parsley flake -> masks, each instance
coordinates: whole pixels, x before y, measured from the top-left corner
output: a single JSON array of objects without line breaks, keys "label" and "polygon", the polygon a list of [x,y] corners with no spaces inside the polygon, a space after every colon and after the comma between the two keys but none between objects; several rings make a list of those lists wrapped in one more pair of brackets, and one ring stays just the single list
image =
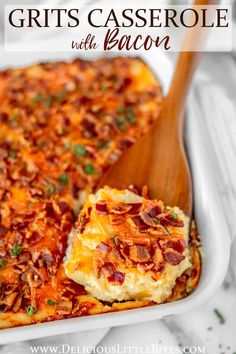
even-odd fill
[{"label": "parsley flake", "polygon": [[2,260],[1,261],[1,268],[4,269],[6,268],[6,263],[4,259]]},{"label": "parsley flake", "polygon": [[32,103],[35,104],[40,103],[42,100],[42,95],[40,94],[36,94],[32,99]]},{"label": "parsley flake", "polygon": [[30,316],[31,317],[36,311],[34,307],[30,305],[28,306],[26,306],[25,309],[29,317]]},{"label": "parsley flake", "polygon": [[51,306],[55,306],[56,304],[56,302],[52,299],[48,299],[47,302],[47,304]]},{"label": "parsley flake", "polygon": [[224,324],[225,322],[225,318],[224,317],[218,309],[214,309],[214,313],[215,313],[219,320],[220,325],[221,324]]},{"label": "parsley flake", "polygon": [[10,254],[13,258],[13,256],[20,255],[22,251],[22,249],[20,245],[16,245],[10,250]]},{"label": "parsley flake", "polygon": [[80,144],[76,144],[74,147],[74,153],[79,156],[84,156],[86,154],[86,150],[84,146]]},{"label": "parsley flake", "polygon": [[69,179],[68,175],[65,173],[63,173],[63,174],[59,176],[58,180],[61,184],[68,185]]},{"label": "parsley flake", "polygon": [[50,194],[54,194],[55,192],[55,186],[51,184],[49,187],[49,190]]},{"label": "parsley flake", "polygon": [[114,240],[114,241],[117,247],[119,244],[119,240],[115,235]]},{"label": "parsley flake", "polygon": [[86,163],[84,170],[87,175],[91,175],[95,173],[95,170],[93,164],[89,163],[87,165]]}]

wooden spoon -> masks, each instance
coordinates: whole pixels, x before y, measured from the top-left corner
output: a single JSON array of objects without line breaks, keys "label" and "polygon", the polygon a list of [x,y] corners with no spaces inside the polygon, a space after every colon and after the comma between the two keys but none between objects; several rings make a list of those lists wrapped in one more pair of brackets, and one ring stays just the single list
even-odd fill
[{"label": "wooden spoon", "polygon": [[[123,189],[131,184],[140,188],[146,185],[151,198],[159,199],[163,200],[166,205],[175,206],[179,206],[190,218],[192,211],[192,185],[189,167],[184,147],[183,138],[183,122],[184,110],[186,98],[193,74],[199,58],[199,52],[180,52],[178,60],[168,96],[164,100],[162,110],[156,121],[152,126],[147,133],[135,142],[133,146],[123,153],[116,163],[112,166],[104,176],[99,183],[98,189],[106,185],[119,189]],[[201,29],[193,32],[184,40],[192,40],[200,42],[201,36],[200,37]],[[195,1],[195,5],[209,4],[212,1]]]}]

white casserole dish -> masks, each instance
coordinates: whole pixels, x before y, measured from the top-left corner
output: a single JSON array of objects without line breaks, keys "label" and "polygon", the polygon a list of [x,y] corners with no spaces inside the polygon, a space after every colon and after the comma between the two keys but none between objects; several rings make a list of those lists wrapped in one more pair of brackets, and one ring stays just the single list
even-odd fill
[{"label": "white casserole dish", "polygon": [[[188,105],[188,116],[186,128],[186,144],[192,171],[194,190],[194,211],[197,224],[200,232],[204,254],[202,275],[197,289],[188,297],[182,300],[176,302],[137,309],[127,310],[120,312],[97,315],[54,321],[46,323],[25,326],[8,329],[0,330],[0,344],[54,335],[112,326],[115,326],[152,320],[161,318],[167,315],[178,314],[188,311],[208,300],[209,297],[213,295],[223,280],[227,270],[230,253],[230,247],[231,241],[221,205],[214,184],[213,172],[210,168],[206,142],[207,137],[204,130],[200,125],[198,119],[198,107],[194,97],[193,91],[190,98],[191,105]],[[24,66],[36,62],[51,60],[67,60],[74,56],[69,53],[62,53],[58,54],[52,53],[27,53],[5,53],[1,57],[1,61],[0,65],[1,69],[10,66]],[[158,77],[161,82],[165,93],[167,92],[173,69],[165,54],[161,53],[146,53],[140,56],[151,68]]]}]

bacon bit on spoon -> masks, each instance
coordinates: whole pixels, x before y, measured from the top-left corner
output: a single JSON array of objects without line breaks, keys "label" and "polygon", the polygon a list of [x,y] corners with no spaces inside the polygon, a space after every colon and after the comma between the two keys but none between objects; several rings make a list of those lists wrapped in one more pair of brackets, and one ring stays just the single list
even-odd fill
[{"label": "bacon bit on spoon", "polygon": [[162,219],[161,217],[160,222],[161,225],[166,227],[167,226],[180,227],[184,227],[184,222],[181,220],[173,218],[170,214],[165,215]]},{"label": "bacon bit on spoon", "polygon": [[80,217],[79,222],[78,228],[80,233],[82,234],[84,232],[86,224],[89,222],[89,217],[87,217],[84,215]]},{"label": "bacon bit on spoon", "polygon": [[57,313],[61,315],[70,314],[72,310],[73,305],[72,301],[64,300],[62,302],[61,300],[57,306],[57,310],[56,308]]},{"label": "bacon bit on spoon", "polygon": [[142,206],[142,203],[128,203],[128,204],[131,208],[129,210],[128,214],[138,214]]},{"label": "bacon bit on spoon", "polygon": [[96,249],[100,251],[105,254],[107,254],[111,249],[111,247],[105,243],[103,242],[101,242],[97,245]]},{"label": "bacon bit on spoon", "polygon": [[116,270],[116,271],[113,272],[108,278],[109,281],[113,283],[119,284],[119,285],[123,284],[123,283],[125,279],[125,274],[121,272]]},{"label": "bacon bit on spoon", "polygon": [[97,212],[105,215],[108,214],[109,214],[109,213],[106,202],[105,201],[101,201],[98,203],[96,203],[95,207]]},{"label": "bacon bit on spoon", "polygon": [[150,226],[145,223],[144,222],[140,216],[136,216],[132,218],[132,220],[139,229],[140,231],[144,231],[150,228]]},{"label": "bacon bit on spoon", "polygon": [[159,246],[158,240],[156,240],[152,242],[151,249],[151,254],[153,262],[155,266],[155,269],[158,270],[160,266],[163,262],[163,257],[162,252]]},{"label": "bacon bit on spoon", "polygon": [[116,214],[124,214],[128,213],[131,208],[131,206],[127,204],[123,203],[117,203],[115,206],[111,207],[110,212]]},{"label": "bacon bit on spoon", "polygon": [[102,273],[107,276],[110,276],[115,270],[113,263],[109,262],[107,262],[103,264],[101,268]]},{"label": "bacon bit on spoon", "polygon": [[159,221],[154,216],[154,218],[150,216],[149,215],[149,214],[143,211],[141,211],[139,215],[140,215],[141,218],[145,224],[151,227],[157,227],[159,225]]},{"label": "bacon bit on spoon", "polygon": [[148,249],[146,248],[147,247],[134,245],[130,247],[130,253],[129,255],[130,259],[138,263],[145,262],[149,261],[150,257],[150,255]]},{"label": "bacon bit on spoon", "polygon": [[172,248],[174,250],[180,253],[184,253],[183,252],[187,245],[185,240],[160,240],[159,242],[162,249]]},{"label": "bacon bit on spoon", "polygon": [[110,216],[109,214],[110,223],[113,225],[120,225],[124,223],[125,219],[125,217],[121,215],[111,214]]},{"label": "bacon bit on spoon", "polygon": [[148,215],[153,218],[154,218],[161,213],[162,213],[162,207],[161,209],[160,205],[157,205],[155,206],[148,211]]},{"label": "bacon bit on spoon", "polygon": [[165,260],[165,261],[174,266],[175,266],[182,262],[185,258],[185,256],[175,251],[165,251],[163,252],[163,256]]}]

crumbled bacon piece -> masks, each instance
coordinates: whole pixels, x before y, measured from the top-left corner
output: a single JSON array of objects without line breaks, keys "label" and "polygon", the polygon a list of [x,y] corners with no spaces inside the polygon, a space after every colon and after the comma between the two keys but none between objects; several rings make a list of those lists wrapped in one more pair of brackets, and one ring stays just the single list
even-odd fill
[{"label": "crumbled bacon piece", "polygon": [[146,247],[138,245],[134,245],[130,247],[129,254],[130,259],[138,263],[145,262],[149,261],[150,257],[150,255],[148,249]]},{"label": "crumbled bacon piece", "polygon": [[84,215],[80,217],[79,222],[78,228],[80,233],[82,234],[84,232],[86,224],[89,222],[89,217],[87,217]]},{"label": "crumbled bacon piece", "polygon": [[165,215],[163,218],[160,218],[160,224],[163,226],[168,227],[166,226],[180,227],[184,227],[184,222],[182,220],[173,218],[170,214]]},{"label": "crumbled bacon piece", "polygon": [[57,306],[56,310],[59,315],[63,315],[70,314],[72,310],[73,306],[73,305],[72,301],[68,300],[63,300],[59,302]]},{"label": "crumbled bacon piece", "polygon": [[109,252],[110,249],[111,251],[111,247],[105,243],[104,242],[100,242],[97,246],[96,249],[98,249],[100,251],[105,254]]},{"label": "crumbled bacon piece", "polygon": [[162,249],[172,248],[174,250],[180,253],[184,253],[183,252],[187,245],[185,240],[179,239],[181,240],[160,240],[159,242]]},{"label": "crumbled bacon piece", "polygon": [[104,214],[104,215],[109,213],[106,202],[102,201],[101,201],[97,203],[96,203],[95,207],[97,212],[103,214]]},{"label": "crumbled bacon piece", "polygon": [[133,145],[134,141],[130,139],[122,139],[119,141],[119,145],[122,150],[125,150]]},{"label": "crumbled bacon piece", "polygon": [[101,268],[102,273],[107,276],[110,276],[115,270],[114,265],[110,262],[106,262],[108,263],[104,263]]},{"label": "crumbled bacon piece", "polygon": [[141,211],[140,214],[139,214],[141,218],[145,224],[151,227],[156,227],[158,226],[158,222],[156,218],[150,217],[149,214],[143,211]]},{"label": "crumbled bacon piece", "polygon": [[136,216],[132,218],[132,220],[139,229],[140,231],[144,231],[150,228],[150,226],[145,223],[140,216]]},{"label": "crumbled bacon piece", "polygon": [[121,215],[111,214],[110,216],[109,214],[109,219],[111,224],[114,225],[120,225],[124,223],[125,219],[125,217]]},{"label": "crumbled bacon piece", "polygon": [[185,259],[185,256],[175,251],[164,251],[163,254],[163,258],[164,256],[165,261],[174,266],[178,265],[180,263]]},{"label": "crumbled bacon piece", "polygon": [[130,207],[128,214],[138,214],[142,206],[142,203],[128,203],[128,204]]},{"label": "crumbled bacon piece", "polygon": [[33,231],[30,236],[29,239],[29,243],[32,244],[39,242],[39,241],[42,237],[42,235],[37,231]]},{"label": "crumbled bacon piece", "polygon": [[117,204],[111,207],[110,212],[116,214],[124,214],[129,213],[129,211],[131,208],[132,207],[127,204],[123,203],[117,203]]},{"label": "crumbled bacon piece", "polygon": [[151,254],[153,262],[155,266],[155,270],[157,270],[158,271],[163,262],[163,255],[161,250],[159,246],[158,240],[156,240],[152,242],[151,247]]},{"label": "crumbled bacon piece", "polygon": [[161,213],[162,213],[162,209],[160,205],[157,205],[153,207],[148,211],[148,215],[153,218],[154,218]]},{"label": "crumbled bacon piece", "polygon": [[121,285],[122,285],[125,279],[125,274],[121,272],[116,270],[116,271],[113,272],[108,278],[109,281],[116,284]]}]

